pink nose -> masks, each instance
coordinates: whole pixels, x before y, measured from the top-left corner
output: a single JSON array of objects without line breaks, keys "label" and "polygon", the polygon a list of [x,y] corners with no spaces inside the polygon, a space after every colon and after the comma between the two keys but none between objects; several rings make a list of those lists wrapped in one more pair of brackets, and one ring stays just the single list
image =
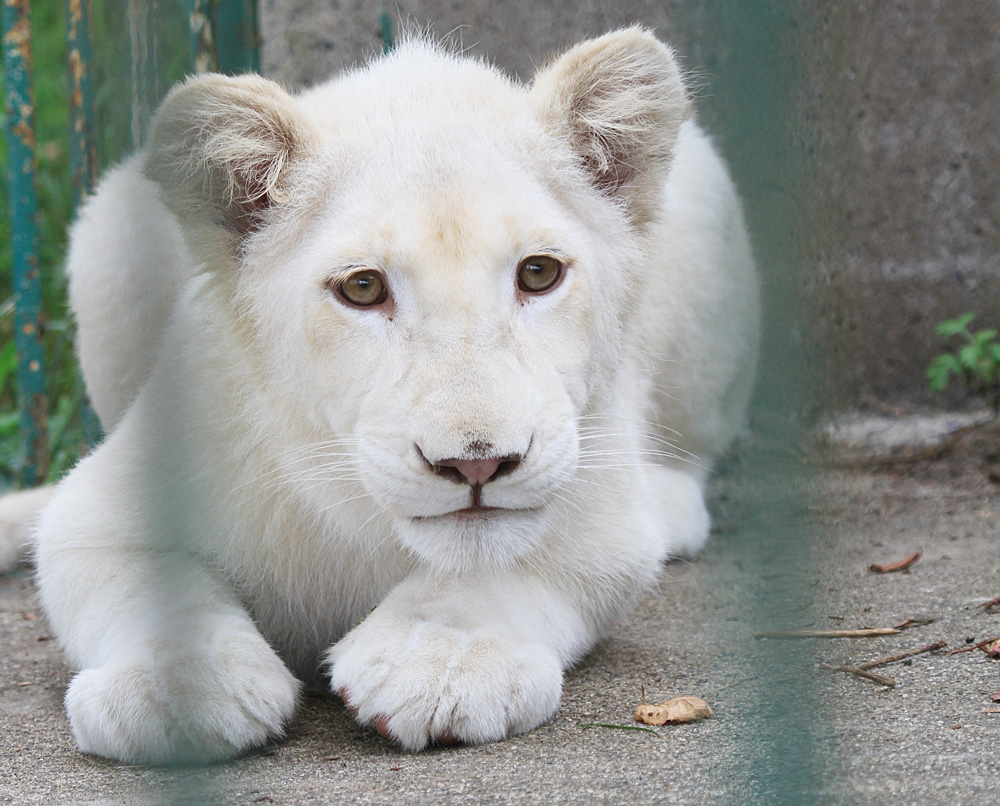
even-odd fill
[{"label": "pink nose", "polygon": [[487,457],[472,459],[449,458],[433,463],[426,459],[418,446],[418,451],[433,472],[454,482],[468,485],[474,488],[479,488],[495,478],[506,475],[514,471],[520,463],[523,457],[517,454],[512,455]]},{"label": "pink nose", "polygon": [[455,468],[468,484],[472,486],[485,484],[496,475],[502,464],[510,460],[503,458],[485,458],[468,460],[462,459],[445,459],[438,463],[438,467],[446,467]]}]

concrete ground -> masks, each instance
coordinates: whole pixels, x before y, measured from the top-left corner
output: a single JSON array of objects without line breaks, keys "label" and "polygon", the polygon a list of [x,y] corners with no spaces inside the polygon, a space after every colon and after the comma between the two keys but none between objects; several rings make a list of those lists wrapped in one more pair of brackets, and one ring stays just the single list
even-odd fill
[{"label": "concrete ground", "polygon": [[[874,670],[897,682],[892,690],[846,673],[818,669],[815,664],[852,665],[940,641],[958,650],[1000,633],[1000,615],[975,606],[1000,595],[1000,428],[995,424],[971,429],[939,456],[875,442],[800,455],[792,448],[780,452],[782,472],[762,472],[766,450],[748,450],[713,482],[714,539],[696,560],[669,564],[661,584],[584,663],[567,675],[563,704],[548,725],[494,746],[441,749],[414,755],[399,752],[372,731],[357,727],[336,697],[306,698],[284,742],[229,764],[193,771],[122,766],[76,752],[60,702],[70,675],[36,605],[30,571],[0,578],[0,803],[485,803],[951,803],[996,802],[1000,772],[1000,714],[990,695],[1000,691],[1000,664],[981,651],[927,654]],[[659,734],[608,727],[582,727],[587,723],[631,725],[641,686],[655,703],[677,694],[696,694],[711,702],[716,717],[700,723],[659,729]],[[755,640],[754,631],[778,628],[842,629],[890,626],[933,618],[931,622],[882,638]],[[875,575],[867,566],[900,560],[920,549],[923,556],[905,572]]]}]

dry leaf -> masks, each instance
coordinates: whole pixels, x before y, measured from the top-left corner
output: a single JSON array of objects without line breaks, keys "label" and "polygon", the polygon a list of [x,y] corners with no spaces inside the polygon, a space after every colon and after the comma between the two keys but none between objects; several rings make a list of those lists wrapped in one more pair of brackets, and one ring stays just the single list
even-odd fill
[{"label": "dry leaf", "polygon": [[635,714],[635,721],[649,725],[680,724],[713,717],[714,713],[708,703],[698,697],[690,696],[682,696],[673,698],[658,705],[652,705],[644,703],[636,707]]},{"label": "dry leaf", "polygon": [[667,709],[669,715],[668,722],[689,722],[712,717],[714,713],[708,703],[702,699],[692,696],[682,696],[671,699],[661,705]]},{"label": "dry leaf", "polygon": [[642,704],[635,708],[635,721],[644,724],[658,726],[666,724],[667,716],[665,709],[662,705]]},{"label": "dry leaf", "polygon": [[996,638],[985,644],[982,648],[991,658],[1000,659],[1000,638]]},{"label": "dry leaf", "polygon": [[990,700],[993,702],[1000,702],[1000,692],[996,692],[998,693],[995,693],[990,696]]}]

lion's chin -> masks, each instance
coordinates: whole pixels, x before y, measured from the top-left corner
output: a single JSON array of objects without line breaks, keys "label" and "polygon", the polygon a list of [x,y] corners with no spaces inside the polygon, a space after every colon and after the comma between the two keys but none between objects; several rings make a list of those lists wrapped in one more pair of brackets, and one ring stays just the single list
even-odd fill
[{"label": "lion's chin", "polygon": [[545,525],[545,514],[543,508],[523,509],[510,509],[478,506],[457,510],[440,515],[427,517],[399,518],[396,523],[398,537],[405,546],[438,570],[450,572],[466,572],[480,570],[496,570],[508,567],[526,554],[537,544]]}]

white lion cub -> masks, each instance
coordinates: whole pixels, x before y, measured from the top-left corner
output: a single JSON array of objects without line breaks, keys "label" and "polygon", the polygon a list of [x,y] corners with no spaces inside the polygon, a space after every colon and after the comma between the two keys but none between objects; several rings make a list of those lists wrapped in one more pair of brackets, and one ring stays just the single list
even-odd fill
[{"label": "white lion cub", "polygon": [[[581,658],[655,579],[665,556],[697,551],[709,532],[701,485],[707,467],[738,431],[750,391],[757,346],[757,285],[739,202],[723,163],[695,123],[672,52],[641,29],[628,29],[574,47],[522,86],[486,65],[415,38],[369,66],[294,96],[261,77],[201,76],[173,90],[155,117],[148,148],[107,176],[74,227],[68,267],[87,387],[110,436],[54,490],[39,519],[34,550],[44,611],[77,673],[65,697],[79,749],[132,763],[227,758],[282,734],[295,708],[301,681],[322,682],[344,697],[357,718],[413,751],[436,741],[486,742],[531,729],[550,717],[559,703],[563,671]],[[7,499],[6,551],[24,518],[25,498]]]}]

